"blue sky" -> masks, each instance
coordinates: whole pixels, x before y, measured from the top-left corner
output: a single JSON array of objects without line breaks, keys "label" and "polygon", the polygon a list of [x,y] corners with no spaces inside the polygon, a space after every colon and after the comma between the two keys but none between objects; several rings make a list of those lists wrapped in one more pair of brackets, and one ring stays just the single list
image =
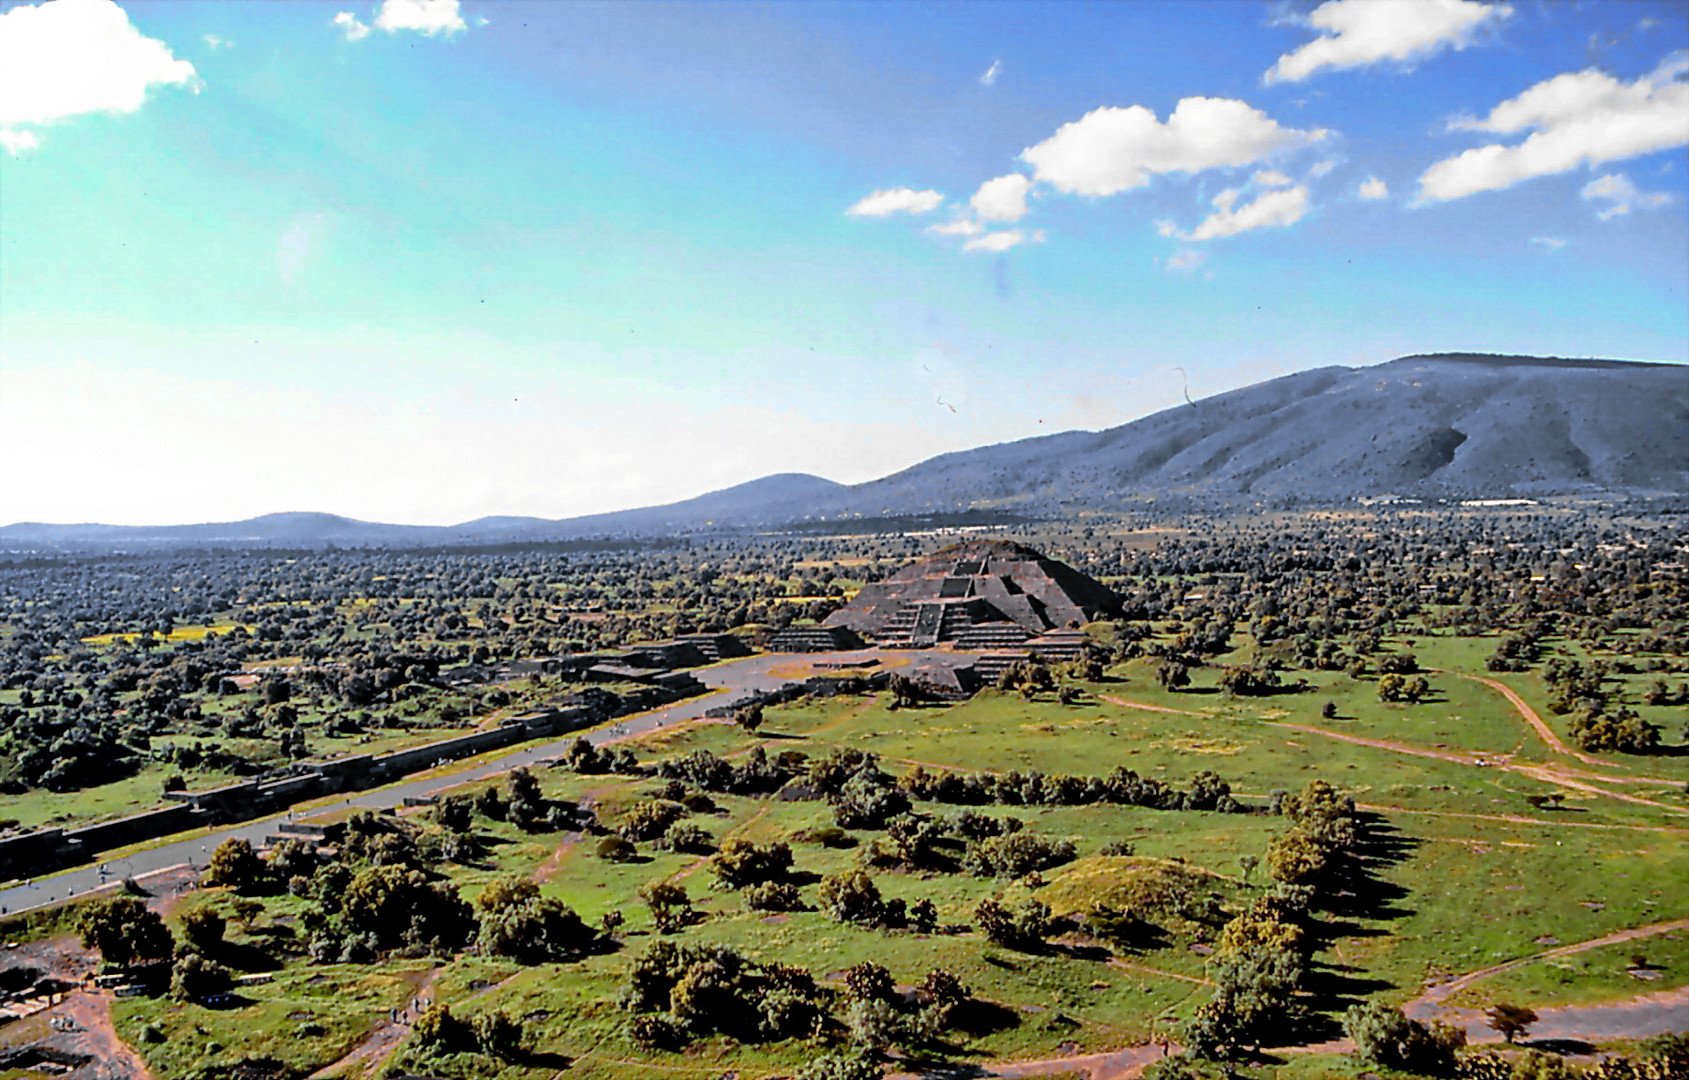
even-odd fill
[{"label": "blue sky", "polygon": [[500,512],[556,517],[661,502],[783,470],[862,482],[946,450],[1134,419],[1184,400],[1313,366],[1371,364],[1414,352],[1482,351],[1689,361],[1688,8],[1681,4],[1359,0],[1325,3],[621,4],[390,0],[349,4],[51,1],[0,6],[0,402],[0,519],[163,523],[312,508],[378,520],[447,523]]}]

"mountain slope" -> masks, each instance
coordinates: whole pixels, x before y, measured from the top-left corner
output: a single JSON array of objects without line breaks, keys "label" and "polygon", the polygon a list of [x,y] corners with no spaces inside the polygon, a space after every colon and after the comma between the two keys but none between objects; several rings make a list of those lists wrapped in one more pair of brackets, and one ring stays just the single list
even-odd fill
[{"label": "mountain slope", "polygon": [[273,514],[243,522],[166,527],[19,524],[0,528],[0,541],[11,546],[81,544],[415,545],[524,542],[607,536],[651,536],[712,527],[769,526],[820,518],[894,516],[991,507],[1041,513],[1076,507],[1106,508],[1157,495],[1336,502],[1383,494],[1439,498],[1574,494],[1689,495],[1689,366],[1614,361],[1446,354],[1408,357],[1366,368],[1329,367],[1304,371],[1176,407],[1109,430],[1051,435],[941,455],[879,480],[848,486],[807,474],[778,474],[676,503],[556,521],[527,517],[493,517],[448,527],[382,525],[323,514]]},{"label": "mountain slope", "polygon": [[864,514],[971,505],[1063,502],[1102,505],[1116,497],[1161,493],[1338,500],[1383,492],[1427,496],[1489,496],[1587,492],[1689,493],[1689,366],[1460,355],[1410,357],[1369,368],[1332,367],[1305,371],[1187,404],[1103,432],[1062,434],[944,455],[849,491],[849,509]]}]

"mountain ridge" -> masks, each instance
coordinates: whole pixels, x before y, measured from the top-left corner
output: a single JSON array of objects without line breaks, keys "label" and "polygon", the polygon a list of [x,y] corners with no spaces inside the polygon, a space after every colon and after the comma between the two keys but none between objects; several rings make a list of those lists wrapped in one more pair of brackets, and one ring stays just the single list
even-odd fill
[{"label": "mountain ridge", "polygon": [[1333,504],[1376,495],[1458,498],[1586,494],[1662,496],[1689,495],[1689,366],[1646,361],[1444,353],[1413,355],[1367,367],[1328,366],[1301,371],[1183,404],[1109,429],[1049,434],[941,454],[881,478],[850,486],[805,473],[778,473],[673,503],[555,520],[515,515],[490,516],[450,526],[391,525],[308,511],[262,515],[245,521],[175,526],[57,525],[27,522],[0,527],[0,544],[115,543],[498,543],[646,535],[844,518],[948,514],[986,507],[1038,515],[1076,506],[1102,509],[1159,497]]}]

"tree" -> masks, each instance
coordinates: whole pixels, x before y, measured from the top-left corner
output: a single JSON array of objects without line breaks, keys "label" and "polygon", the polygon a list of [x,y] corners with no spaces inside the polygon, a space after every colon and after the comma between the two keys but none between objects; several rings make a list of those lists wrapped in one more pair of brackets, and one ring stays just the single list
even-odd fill
[{"label": "tree", "polygon": [[1381,676],[1377,685],[1377,692],[1380,702],[1392,703],[1402,701],[1405,696],[1406,680],[1399,674],[1392,673]]},{"label": "tree", "polygon": [[735,723],[747,734],[753,734],[762,726],[764,719],[763,705],[759,702],[753,702],[737,709],[734,715]]},{"label": "tree", "polygon": [[250,841],[237,837],[222,841],[214,850],[200,882],[208,886],[226,886],[237,892],[249,891],[265,879],[266,867],[263,860],[257,856]]},{"label": "tree", "polygon": [[216,994],[228,991],[233,986],[233,976],[229,969],[220,964],[210,961],[198,953],[186,952],[178,958],[172,968],[169,992],[171,997],[180,1001],[199,1001]]},{"label": "tree", "polygon": [[181,927],[187,947],[202,954],[210,954],[222,944],[226,926],[224,918],[212,909],[201,906],[188,911],[181,917]]},{"label": "tree", "polygon": [[512,1017],[501,1009],[475,1015],[469,1022],[470,1035],[476,1047],[484,1054],[509,1061],[519,1059],[524,1054],[526,1033],[520,1021]]},{"label": "tree", "polygon": [[673,933],[683,928],[691,919],[693,912],[690,899],[683,886],[664,880],[658,879],[647,883],[639,889],[639,896],[651,910],[654,921],[660,933]]},{"label": "tree", "polygon": [[474,916],[449,882],[431,882],[421,871],[401,866],[375,866],[358,872],[348,884],[339,917],[346,933],[362,937],[380,951],[406,946],[419,946],[439,950],[455,948],[463,944],[475,930]]},{"label": "tree", "polygon": [[874,961],[864,961],[844,970],[843,977],[846,993],[855,1000],[880,1000],[891,1001],[896,993],[895,984],[888,969]]},{"label": "tree", "polygon": [[845,870],[823,878],[818,891],[818,902],[820,910],[831,918],[839,921],[872,924],[879,920],[883,907],[881,894],[871,878],[862,870]]},{"label": "tree", "polygon": [[1301,884],[1313,881],[1325,871],[1329,862],[1329,853],[1313,834],[1300,828],[1293,828],[1269,840],[1266,856],[1268,872],[1274,879],[1290,884]]},{"label": "tree", "polygon": [[108,963],[124,966],[143,961],[169,959],[174,951],[174,942],[163,919],[137,897],[119,896],[93,903],[82,915],[78,927],[82,945],[98,949]]},{"label": "tree", "polygon": [[789,844],[784,842],[771,842],[763,846],[741,838],[731,838],[722,843],[719,850],[711,859],[711,869],[722,886],[733,889],[777,879],[785,875],[793,866],[793,855]]},{"label": "tree", "polygon": [[425,1051],[447,1053],[469,1048],[475,1041],[468,1025],[452,1013],[448,1005],[437,1003],[426,1008],[412,1026],[411,1041]]},{"label": "tree", "polygon": [[1165,689],[1174,691],[1190,685],[1191,679],[1186,665],[1172,659],[1163,659],[1157,664],[1155,672],[1158,683]]},{"label": "tree", "polygon": [[1489,1026],[1501,1035],[1507,1043],[1512,1043],[1539,1019],[1537,1013],[1527,1006],[1521,1006],[1504,1003],[1498,1003],[1485,1011]]},{"label": "tree", "polygon": [[1401,1009],[1376,1002],[1369,1002],[1349,1007],[1343,1018],[1344,1033],[1354,1042],[1358,1057],[1389,1067],[1438,1073],[1445,1072],[1452,1063],[1454,1051],[1465,1044],[1465,1029],[1441,1022],[1435,1022],[1429,1027],[1405,1015]]},{"label": "tree", "polygon": [[979,930],[993,943],[1021,951],[1035,951],[1043,947],[1044,941],[1054,926],[1050,907],[1037,899],[1028,899],[1016,907],[1007,906],[988,898],[976,906],[975,917]]},{"label": "tree", "polygon": [[513,958],[528,964],[576,958],[587,952],[597,940],[598,934],[588,926],[571,907],[556,898],[539,896],[537,885],[531,880],[511,875],[494,881],[476,900],[476,908],[481,914],[477,942],[484,952]]}]

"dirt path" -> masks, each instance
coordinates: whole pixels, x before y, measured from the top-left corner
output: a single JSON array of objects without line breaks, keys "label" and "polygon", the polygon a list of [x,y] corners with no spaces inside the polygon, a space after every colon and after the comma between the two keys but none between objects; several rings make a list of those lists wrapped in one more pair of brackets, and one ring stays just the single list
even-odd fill
[{"label": "dirt path", "polygon": [[[358,1075],[373,1075],[398,1047],[410,1030],[410,1022],[390,1020],[378,1023],[365,1040],[341,1058],[311,1074],[310,1080],[328,1080],[332,1078],[346,1078]],[[442,966],[428,971],[405,1006],[400,1012],[400,1016],[420,1014],[421,1009],[420,1000],[431,997],[434,985],[444,970]]]},{"label": "dirt path", "polygon": [[[1537,712],[1510,687],[1497,680],[1466,674],[1458,674],[1459,677],[1483,684],[1502,694],[1522,717],[1555,752],[1573,757],[1586,764],[1609,769],[1627,769],[1626,765],[1586,754],[1567,746]],[[1636,783],[1669,785],[1676,782],[1656,777],[1632,776],[1623,777],[1585,773],[1576,770],[1571,774],[1583,779],[1611,783]]]},{"label": "dirt path", "polygon": [[1669,932],[1689,929],[1689,918],[1685,918],[1652,924],[1617,932],[1597,938],[1562,946],[1465,974],[1430,988],[1405,1006],[1410,1015],[1419,1015],[1417,1011],[1435,1007],[1453,994],[1483,979],[1536,962],[1569,956],[1605,946],[1622,943]]},{"label": "dirt path", "polygon": [[[1681,815],[1689,814],[1688,810],[1657,801],[1600,788],[1550,766],[1528,764],[1510,761],[1491,755],[1427,749],[1389,740],[1376,739],[1283,721],[1271,721],[1274,726],[1383,750],[1464,765],[1490,767],[1518,773],[1550,784]],[[1620,778],[1596,777],[1613,782],[1630,782]]]},{"label": "dirt path", "polygon": [[1497,680],[1461,673],[1455,673],[1458,677],[1483,684],[1502,694],[1520,715],[1536,732],[1541,739],[1556,753],[1574,757],[1587,764],[1609,766],[1609,763],[1574,750],[1568,746],[1514,690]]},{"label": "dirt path", "polygon": [[69,1018],[79,1030],[62,1037],[65,1049],[91,1057],[91,1063],[69,1074],[75,1080],[156,1080],[156,1075],[142,1056],[118,1035],[112,1023],[110,1011],[114,999],[109,991],[83,991],[72,992],[52,1014]]},{"label": "dirt path", "polygon": [[1597,823],[1568,820],[1550,820],[1519,815],[1501,814],[1482,814],[1431,810],[1380,804],[1357,803],[1357,808],[1377,813],[1427,816],[1489,821],[1556,828],[1580,828],[1651,832],[1675,834],[1689,834],[1689,827],[1639,825],[1616,823]]},{"label": "dirt path", "polygon": [[[1689,986],[1601,1005],[1570,1005],[1539,1008],[1539,1020],[1530,1030],[1530,1038],[1590,1041],[1644,1037],[1689,1029]],[[1489,1028],[1481,1010],[1448,1007],[1443,1001],[1450,995],[1485,978],[1528,964],[1679,930],[1689,930],[1688,918],[1647,925],[1560,947],[1468,973],[1428,990],[1403,1007],[1408,1015],[1421,1020],[1440,1019],[1464,1026],[1471,1044],[1498,1042],[1501,1037]],[[1092,1080],[1133,1080],[1152,1062],[1182,1048],[1152,1043],[1099,1053],[1079,1054],[1024,1061],[979,1063],[974,1074],[982,1078],[1028,1078],[1074,1071]],[[1338,1054],[1353,1051],[1352,1042],[1341,1039],[1323,1043],[1271,1048],[1276,1052],[1298,1054]],[[899,1073],[888,1076],[886,1080],[918,1080],[917,1074]]]},{"label": "dirt path", "polygon": [[1098,694],[1099,699],[1112,704],[1124,708],[1178,715],[1199,718],[1209,718],[1207,714],[1132,701],[1108,695]]}]

